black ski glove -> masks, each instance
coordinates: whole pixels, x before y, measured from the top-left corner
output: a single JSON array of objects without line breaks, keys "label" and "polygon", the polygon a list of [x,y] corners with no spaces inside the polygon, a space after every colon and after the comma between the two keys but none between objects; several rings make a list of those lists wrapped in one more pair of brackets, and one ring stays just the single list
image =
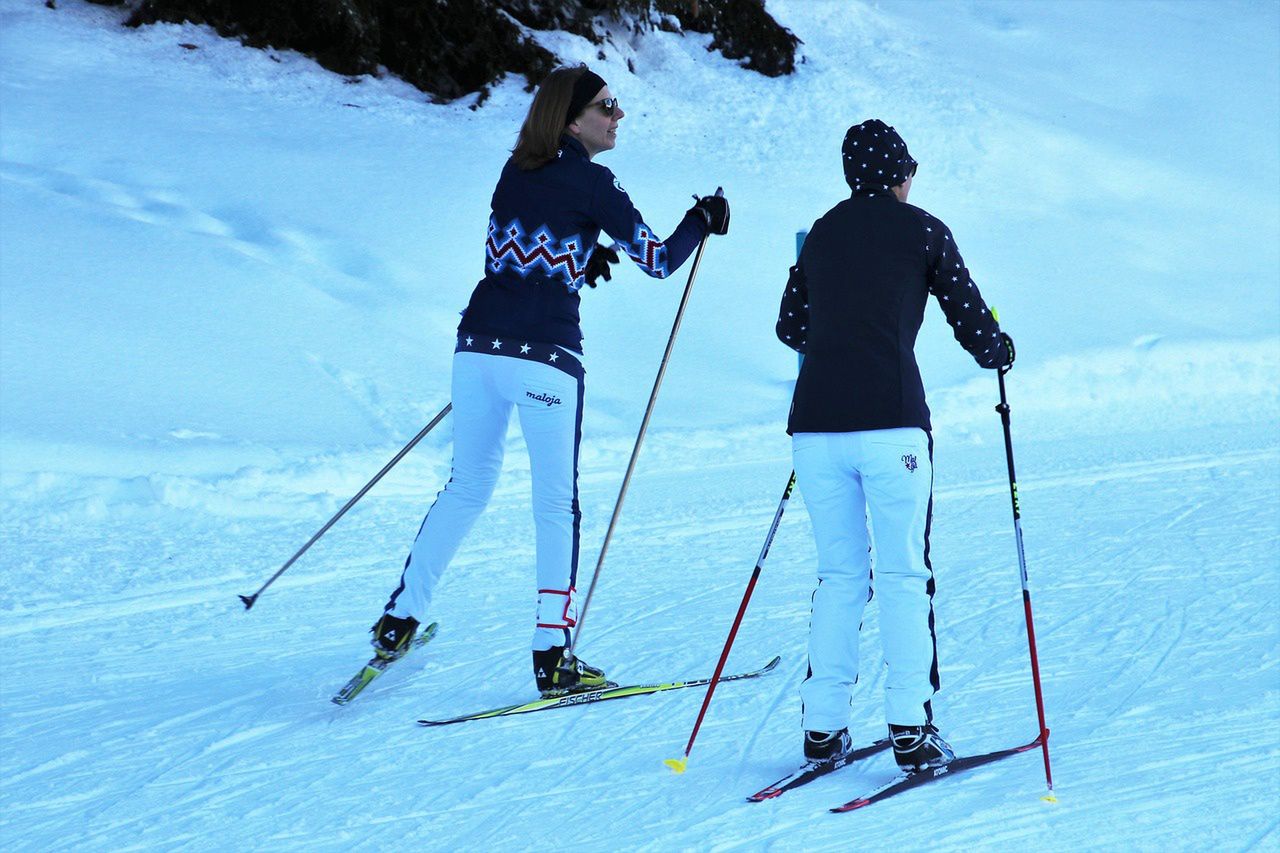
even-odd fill
[{"label": "black ski glove", "polygon": [[611,274],[610,265],[619,263],[619,256],[613,248],[597,244],[594,249],[586,265],[584,275],[587,284],[594,289],[597,285],[597,279],[601,277],[607,281],[611,281]]},{"label": "black ski glove", "polygon": [[730,208],[727,199],[721,194],[700,197],[688,212],[696,212],[704,218],[710,233],[721,235],[727,234],[730,221]]},{"label": "black ski glove", "polygon": [[999,365],[999,369],[1003,372],[1007,372],[1012,366],[1015,360],[1016,354],[1014,344],[1010,336],[1002,331],[1000,334],[1000,338],[1007,350],[1007,358],[1003,365]]}]

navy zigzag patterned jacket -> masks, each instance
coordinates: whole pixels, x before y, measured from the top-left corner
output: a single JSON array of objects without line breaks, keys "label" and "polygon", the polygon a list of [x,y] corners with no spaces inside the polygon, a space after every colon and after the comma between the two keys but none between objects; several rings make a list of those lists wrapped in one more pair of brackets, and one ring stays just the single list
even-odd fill
[{"label": "navy zigzag patterned jacket", "polygon": [[592,162],[580,142],[565,134],[558,158],[539,168],[526,171],[507,161],[494,192],[485,253],[486,273],[473,292],[458,329],[463,332],[556,344],[581,352],[579,301],[587,262],[602,230],[618,242],[623,251],[648,275],[661,279],[676,271],[707,233],[702,217],[686,215],[665,242],[645,222],[610,169]]}]

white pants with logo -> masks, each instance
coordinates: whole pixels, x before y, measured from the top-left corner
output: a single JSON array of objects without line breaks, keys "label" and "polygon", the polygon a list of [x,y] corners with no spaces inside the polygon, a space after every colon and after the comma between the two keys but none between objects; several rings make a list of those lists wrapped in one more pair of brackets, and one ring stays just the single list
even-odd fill
[{"label": "white pants with logo", "polygon": [[887,670],[885,704],[887,723],[916,726],[932,720],[930,701],[939,686],[932,604],[934,581],[927,550],[932,503],[931,438],[918,427],[841,433],[798,433],[793,436],[793,453],[798,485],[811,519],[818,552],[818,584],[813,596],[809,646],[809,676],[801,686],[804,730],[833,731],[848,726],[852,691],[859,673],[859,635],[864,609],[871,595],[872,571],[879,606],[881,638]]},{"label": "white pants with logo", "polygon": [[557,363],[577,368],[574,374],[531,358],[463,351],[454,355],[452,385],[454,448],[451,477],[425,517],[405,565],[401,580],[385,609],[393,615],[427,622],[433,588],[487,504],[499,477],[505,452],[505,436],[513,407],[517,411],[530,458],[538,591],[532,649],[541,650],[566,643],[577,614],[573,598],[579,549],[580,514],[577,489],[578,452],[581,430],[583,383],[581,366],[569,352],[540,343],[535,351],[558,352]]}]

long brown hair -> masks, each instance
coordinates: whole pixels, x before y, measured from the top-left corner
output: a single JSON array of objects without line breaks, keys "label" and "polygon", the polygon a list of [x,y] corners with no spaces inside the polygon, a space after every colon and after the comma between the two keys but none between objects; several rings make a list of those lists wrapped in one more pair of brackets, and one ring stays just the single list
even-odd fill
[{"label": "long brown hair", "polygon": [[538,168],[557,158],[560,138],[567,124],[567,114],[576,81],[588,70],[585,65],[555,68],[541,83],[531,103],[511,155],[517,167],[525,171]]}]

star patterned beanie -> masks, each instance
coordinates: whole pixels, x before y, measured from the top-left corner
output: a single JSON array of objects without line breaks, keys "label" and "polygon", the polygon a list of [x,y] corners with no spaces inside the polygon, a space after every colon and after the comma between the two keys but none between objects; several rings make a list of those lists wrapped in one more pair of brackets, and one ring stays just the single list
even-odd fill
[{"label": "star patterned beanie", "polygon": [[850,127],[845,136],[842,148],[844,173],[847,183],[855,193],[865,190],[887,189],[902,183],[913,173],[917,163],[908,152],[907,146],[895,129],[878,119],[868,119],[860,124]]}]

